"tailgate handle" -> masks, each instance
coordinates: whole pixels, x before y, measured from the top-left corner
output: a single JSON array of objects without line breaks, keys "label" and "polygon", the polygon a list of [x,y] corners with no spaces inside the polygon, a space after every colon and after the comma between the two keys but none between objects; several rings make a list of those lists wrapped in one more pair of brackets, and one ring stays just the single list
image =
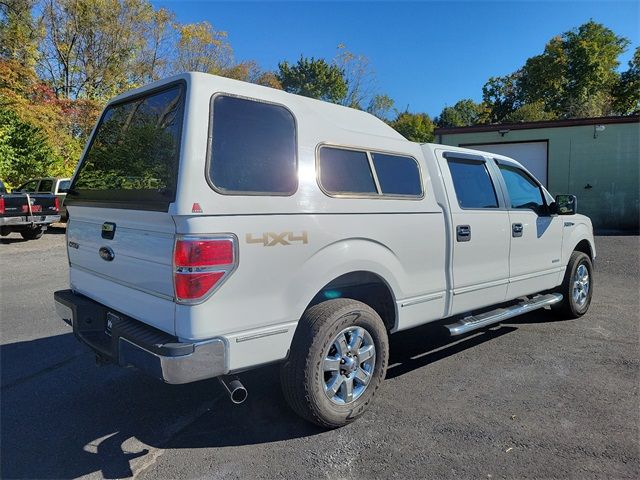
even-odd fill
[{"label": "tailgate handle", "polygon": [[114,237],[116,229],[116,224],[112,222],[107,222],[103,223],[102,228],[101,235],[103,239],[107,239],[112,240]]}]

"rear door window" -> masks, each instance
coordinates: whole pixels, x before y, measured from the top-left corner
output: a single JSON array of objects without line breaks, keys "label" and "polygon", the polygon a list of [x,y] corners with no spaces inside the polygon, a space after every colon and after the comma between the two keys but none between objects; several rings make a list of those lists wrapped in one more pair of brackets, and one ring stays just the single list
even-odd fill
[{"label": "rear door window", "polygon": [[179,159],[184,103],[184,89],[181,83],[165,89],[129,99],[108,106],[102,117],[67,198],[66,203],[86,202],[100,206],[111,206],[123,208],[166,211],[170,202],[174,201]]},{"label": "rear door window", "polygon": [[498,208],[498,201],[495,189],[489,173],[487,169],[486,162],[452,157],[446,157],[451,174],[459,206],[464,209],[475,209]]},{"label": "rear door window", "polygon": [[291,195],[296,191],[298,182],[297,167],[296,124],[292,113],[283,106],[254,100],[226,95],[216,95],[213,100],[209,166],[209,179],[215,189],[224,194],[273,195]]}]

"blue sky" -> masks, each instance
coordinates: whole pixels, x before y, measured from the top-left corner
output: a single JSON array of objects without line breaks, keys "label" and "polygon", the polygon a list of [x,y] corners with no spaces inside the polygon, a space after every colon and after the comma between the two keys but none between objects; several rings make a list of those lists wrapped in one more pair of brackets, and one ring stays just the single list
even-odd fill
[{"label": "blue sky", "polygon": [[640,1],[485,1],[463,2],[456,1],[390,2],[271,2],[165,1],[152,2],[173,10],[181,22],[210,21],[216,29],[227,31],[237,61],[255,59],[264,69],[275,69],[280,60],[296,61],[300,55],[333,58],[338,44],[343,43],[353,52],[365,54],[370,60],[376,72],[378,90],[394,98],[397,108],[437,115],[445,105],[452,105],[461,98],[481,99],[481,89],[488,77],[507,74],[521,66],[527,58],[540,53],[550,38],[592,19],[605,25],[631,40],[631,46],[622,58],[621,68],[625,68],[634,48],[640,45]]}]

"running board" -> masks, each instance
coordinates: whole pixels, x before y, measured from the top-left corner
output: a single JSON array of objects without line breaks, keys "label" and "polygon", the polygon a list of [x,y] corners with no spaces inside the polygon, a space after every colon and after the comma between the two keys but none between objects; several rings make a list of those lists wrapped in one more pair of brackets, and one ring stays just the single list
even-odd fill
[{"label": "running board", "polygon": [[538,295],[509,307],[501,308],[473,316],[468,316],[452,324],[446,326],[452,336],[460,335],[520,315],[527,313],[531,311],[555,304],[561,301],[563,296],[557,293]]}]

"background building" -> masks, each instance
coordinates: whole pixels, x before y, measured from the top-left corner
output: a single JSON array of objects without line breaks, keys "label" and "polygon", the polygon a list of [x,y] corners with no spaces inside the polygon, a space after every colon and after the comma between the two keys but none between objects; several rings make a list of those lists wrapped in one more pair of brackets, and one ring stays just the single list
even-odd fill
[{"label": "background building", "polygon": [[518,160],[543,182],[552,194],[569,193],[578,196],[578,212],[591,216],[596,231],[639,231],[640,221],[640,116],[627,116],[561,120],[436,129],[436,142],[447,145],[467,147],[505,155]]}]

